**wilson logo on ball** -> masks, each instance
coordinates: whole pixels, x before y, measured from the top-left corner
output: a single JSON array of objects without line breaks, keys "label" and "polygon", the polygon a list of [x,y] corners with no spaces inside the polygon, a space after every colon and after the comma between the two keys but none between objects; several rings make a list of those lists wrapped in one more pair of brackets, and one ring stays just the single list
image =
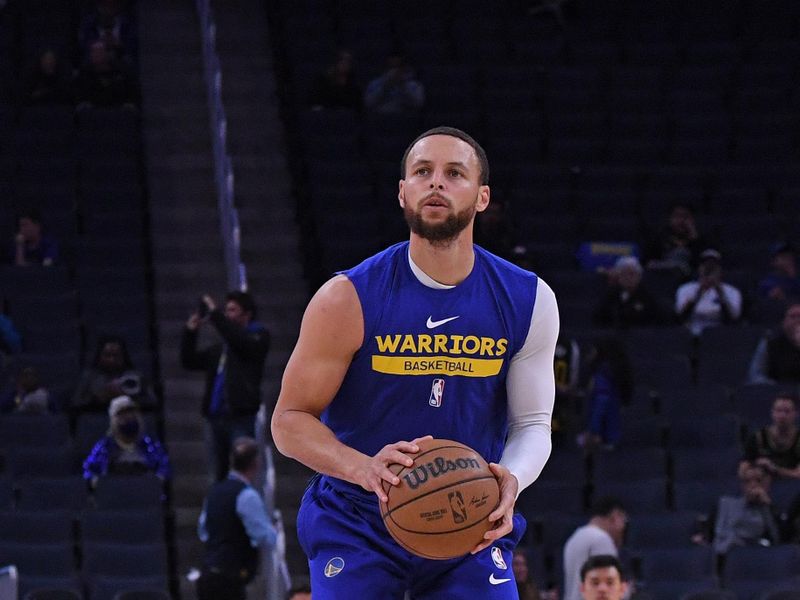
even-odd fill
[{"label": "wilson logo on ball", "polygon": [[428,481],[429,477],[436,478],[448,472],[460,470],[466,470],[470,469],[480,471],[481,467],[480,463],[473,458],[459,458],[452,460],[446,460],[438,456],[434,461],[416,467],[407,474],[403,476],[404,481],[413,490]]}]

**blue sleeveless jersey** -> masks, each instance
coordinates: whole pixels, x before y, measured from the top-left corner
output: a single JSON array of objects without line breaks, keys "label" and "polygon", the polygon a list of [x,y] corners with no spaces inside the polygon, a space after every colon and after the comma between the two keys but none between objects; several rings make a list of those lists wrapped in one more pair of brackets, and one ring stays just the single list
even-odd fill
[{"label": "blue sleeveless jersey", "polygon": [[375,455],[384,445],[425,435],[456,440],[475,449],[490,462],[500,459],[507,434],[506,376],[510,361],[528,337],[538,277],[475,246],[475,265],[468,277],[452,289],[431,289],[418,280],[409,266],[407,242],[394,245],[344,273],[355,286],[364,317],[364,341],[352,362],[339,391],[321,418],[342,442],[366,454]]}]

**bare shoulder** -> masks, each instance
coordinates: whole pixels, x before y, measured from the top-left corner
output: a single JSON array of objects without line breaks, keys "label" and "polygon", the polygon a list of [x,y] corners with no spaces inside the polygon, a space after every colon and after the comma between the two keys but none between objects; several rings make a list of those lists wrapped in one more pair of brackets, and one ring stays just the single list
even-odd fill
[{"label": "bare shoulder", "polygon": [[363,338],[363,315],[358,295],[352,282],[345,275],[337,275],[325,283],[316,293],[310,302],[305,313],[301,330],[301,339],[304,333],[309,333],[317,337],[325,336],[328,340],[337,344],[344,344],[344,348],[355,351],[360,346]]}]

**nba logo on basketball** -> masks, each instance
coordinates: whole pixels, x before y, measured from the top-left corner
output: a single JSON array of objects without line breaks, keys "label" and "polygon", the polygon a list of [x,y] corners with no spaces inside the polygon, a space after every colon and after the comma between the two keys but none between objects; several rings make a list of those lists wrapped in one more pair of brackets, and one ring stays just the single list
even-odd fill
[{"label": "nba logo on basketball", "polygon": [[443,379],[438,378],[433,380],[429,401],[429,405],[433,407],[440,407],[442,403],[443,390],[445,382]]}]

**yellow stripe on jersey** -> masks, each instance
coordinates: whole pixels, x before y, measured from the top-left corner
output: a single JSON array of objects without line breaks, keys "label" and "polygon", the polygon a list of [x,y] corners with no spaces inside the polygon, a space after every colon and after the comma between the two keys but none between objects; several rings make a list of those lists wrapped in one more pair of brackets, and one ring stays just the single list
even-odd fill
[{"label": "yellow stripe on jersey", "polygon": [[444,375],[474,377],[488,377],[497,375],[501,370],[503,363],[503,359],[454,358],[445,356],[421,357],[407,357],[372,355],[372,370],[381,373],[395,375]]}]

